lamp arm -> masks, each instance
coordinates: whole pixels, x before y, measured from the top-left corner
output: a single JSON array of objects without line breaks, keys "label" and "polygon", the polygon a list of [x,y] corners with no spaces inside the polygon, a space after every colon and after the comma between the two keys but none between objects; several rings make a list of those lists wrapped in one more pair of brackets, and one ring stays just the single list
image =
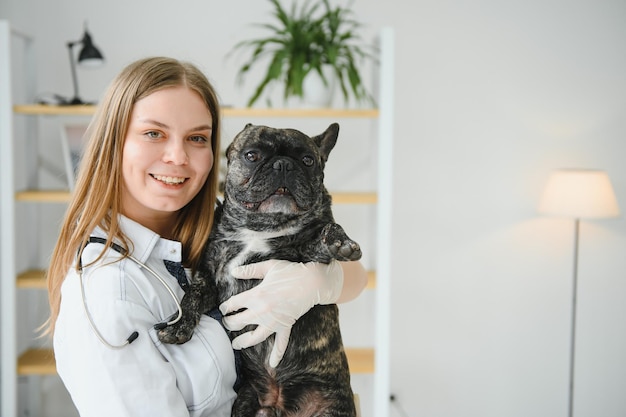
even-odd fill
[{"label": "lamp arm", "polygon": [[73,47],[77,44],[81,43],[81,40],[76,42],[68,42],[67,44],[69,52],[70,64],[73,84],[74,92],[74,96],[70,103],[73,104],[80,104],[81,102],[79,97],[77,77],[76,72],[76,65],[75,60],[73,54]]}]

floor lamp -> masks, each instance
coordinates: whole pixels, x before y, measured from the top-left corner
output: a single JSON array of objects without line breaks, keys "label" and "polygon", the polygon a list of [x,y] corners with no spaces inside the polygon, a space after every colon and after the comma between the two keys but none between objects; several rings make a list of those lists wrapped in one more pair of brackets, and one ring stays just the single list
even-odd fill
[{"label": "floor lamp", "polygon": [[609,177],[604,171],[596,170],[568,169],[555,171],[550,177],[546,186],[539,208],[541,213],[571,218],[574,220],[574,258],[573,271],[571,337],[570,344],[570,363],[568,417],[573,416],[575,354],[576,334],[577,284],[579,237],[580,219],[593,219],[617,217],[619,213],[618,204]]}]

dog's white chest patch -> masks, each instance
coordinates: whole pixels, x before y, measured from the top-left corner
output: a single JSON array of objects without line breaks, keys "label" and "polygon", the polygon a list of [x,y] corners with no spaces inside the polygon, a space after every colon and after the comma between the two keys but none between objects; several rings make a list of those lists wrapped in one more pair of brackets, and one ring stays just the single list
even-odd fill
[{"label": "dog's white chest patch", "polygon": [[230,265],[231,267],[242,265],[251,255],[263,255],[272,251],[268,240],[278,237],[297,233],[301,229],[297,228],[292,228],[273,232],[259,232],[248,230],[243,230],[238,233],[236,240],[240,241],[244,246],[241,252],[231,261]]},{"label": "dog's white chest patch", "polygon": [[269,252],[270,248],[268,244],[268,239],[272,237],[264,236],[262,234],[250,233],[245,234],[252,234],[252,236],[245,237],[242,241],[246,244],[242,253],[257,253],[264,254]]}]

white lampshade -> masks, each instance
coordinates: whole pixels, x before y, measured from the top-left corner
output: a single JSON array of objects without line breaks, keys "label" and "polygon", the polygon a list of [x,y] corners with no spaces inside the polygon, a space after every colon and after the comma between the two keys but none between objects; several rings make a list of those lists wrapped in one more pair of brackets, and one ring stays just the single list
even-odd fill
[{"label": "white lampshade", "polygon": [[556,171],[550,176],[538,210],[542,213],[574,218],[605,218],[616,217],[620,214],[617,201],[609,178],[605,171],[598,170],[567,169]]}]

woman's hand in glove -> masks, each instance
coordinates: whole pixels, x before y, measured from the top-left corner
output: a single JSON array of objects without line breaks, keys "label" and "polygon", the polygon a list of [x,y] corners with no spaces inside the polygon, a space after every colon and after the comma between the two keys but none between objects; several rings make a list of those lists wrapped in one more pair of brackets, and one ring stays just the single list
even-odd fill
[{"label": "woman's hand in glove", "polygon": [[[289,340],[291,329],[295,322],[316,304],[331,304],[337,301],[343,290],[343,271],[339,262],[334,260],[329,264],[313,262],[299,263],[280,260],[270,260],[235,268],[231,274],[237,279],[264,279],[255,287],[232,297],[220,305],[220,310],[225,316],[223,322],[226,328],[232,331],[238,331],[249,325],[254,324],[258,327],[233,339],[233,349],[243,349],[257,344],[276,332],[274,346],[270,356],[270,367],[276,367],[285,353]],[[225,315],[241,309],[246,309],[230,316]]]}]

